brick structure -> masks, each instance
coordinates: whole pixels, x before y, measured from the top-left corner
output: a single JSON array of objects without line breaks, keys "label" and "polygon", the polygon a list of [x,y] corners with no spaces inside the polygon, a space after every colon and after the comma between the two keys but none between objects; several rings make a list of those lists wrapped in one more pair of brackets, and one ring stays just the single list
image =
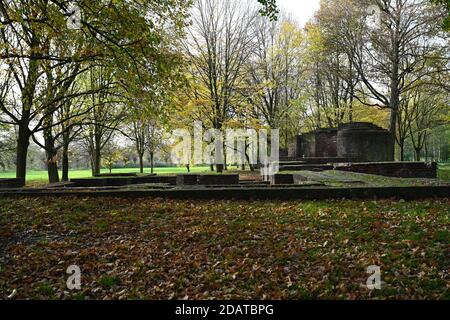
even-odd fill
[{"label": "brick structure", "polygon": [[394,160],[390,152],[394,143],[394,139],[389,131],[379,127],[370,123],[350,123],[341,125],[339,127],[337,138],[337,148],[339,157],[349,157],[358,159],[361,162],[373,162],[392,161]]},{"label": "brick structure", "polygon": [[319,129],[313,132],[307,133],[297,136],[296,141],[290,145],[289,152],[288,156],[292,158],[329,158],[337,156],[337,136],[338,130],[334,128],[323,129]]},{"label": "brick structure", "polygon": [[320,129],[315,132],[315,153],[316,157],[322,158],[331,157],[335,157],[338,155],[337,146],[337,138],[338,130],[334,128],[329,129]]},{"label": "brick structure", "polygon": [[386,130],[370,123],[357,122],[341,125],[337,128],[320,129],[297,136],[295,141],[289,147],[289,158],[325,159],[327,158],[332,160],[327,162],[338,162],[331,159],[348,159],[346,162],[368,162],[393,161],[390,154],[394,141],[391,134]]}]

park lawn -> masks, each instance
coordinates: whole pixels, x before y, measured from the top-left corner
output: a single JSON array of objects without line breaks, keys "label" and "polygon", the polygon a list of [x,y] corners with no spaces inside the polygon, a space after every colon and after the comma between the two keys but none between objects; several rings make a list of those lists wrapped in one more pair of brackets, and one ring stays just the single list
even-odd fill
[{"label": "park lawn", "polygon": [[[16,299],[303,299],[450,299],[448,266],[448,257],[450,200],[433,200],[413,202],[395,201],[309,201],[305,202],[221,201],[182,201],[155,199],[78,198],[18,198],[0,200],[0,298],[4,299],[16,289]],[[77,291],[66,290],[66,267],[77,264],[81,269],[82,290]],[[370,265],[380,266],[383,284],[381,290],[369,291],[365,285],[369,275],[365,272]]]},{"label": "park lawn", "polygon": [[[42,171],[32,170],[27,171],[27,182],[28,186],[39,186],[48,183],[48,176],[47,171],[41,170]],[[166,168],[155,168],[154,172],[161,175],[188,173],[186,167],[168,167]],[[442,181],[450,182],[450,164],[440,164],[438,168],[438,178]],[[80,178],[89,178],[93,176],[90,169],[85,170],[71,170],[69,173],[69,179]],[[202,166],[198,167],[191,167],[191,173],[202,173],[215,174],[211,172],[209,167]],[[139,173],[139,168],[119,168],[117,169],[113,169],[112,173]],[[15,171],[6,171],[4,172],[0,172],[0,178],[15,178]],[[146,168],[143,173],[149,173],[151,172],[150,168]],[[109,173],[108,169],[102,169],[101,173]],[[231,170],[230,173],[237,173]]]},{"label": "park lawn", "polygon": [[448,163],[446,164],[441,164],[439,165],[438,176],[441,180],[448,181],[450,181],[450,164]]},{"label": "park lawn", "polygon": [[[27,173],[27,182],[40,183],[48,183],[48,176],[47,171],[41,170],[29,170]],[[162,174],[170,174],[187,173],[187,169],[184,167],[168,167],[164,168],[155,168],[153,173]],[[87,178],[92,177],[92,172],[89,168],[85,170],[69,170],[69,179],[82,178]],[[139,168],[120,168],[111,170],[114,173],[139,173]],[[11,171],[7,171],[5,172],[0,172],[0,178],[15,178],[15,172]],[[207,172],[210,167],[192,167],[190,172]],[[152,170],[149,168],[145,168],[143,172],[149,174]],[[105,169],[101,169],[101,173],[109,173],[109,170]],[[60,174],[61,177],[61,171]]]}]

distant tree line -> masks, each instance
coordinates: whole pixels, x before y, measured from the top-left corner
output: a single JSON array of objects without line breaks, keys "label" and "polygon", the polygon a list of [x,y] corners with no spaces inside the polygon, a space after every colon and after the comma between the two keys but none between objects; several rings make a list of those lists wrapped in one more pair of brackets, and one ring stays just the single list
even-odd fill
[{"label": "distant tree line", "polygon": [[[155,163],[168,159],[172,142],[164,136],[173,128],[192,128],[193,121],[201,121],[205,128],[225,129],[279,128],[282,148],[286,148],[298,133],[354,121],[370,121],[389,129],[397,143],[393,150],[398,160],[448,160],[450,151],[448,1],[412,0],[322,0],[320,9],[305,27],[301,27],[272,0],[245,1],[231,0],[111,1],[48,1],[34,0],[0,1],[0,170],[15,167],[17,177],[25,181],[27,167],[46,167],[50,182],[67,181],[71,168],[89,166],[95,176],[103,167],[111,170],[117,165],[155,168]],[[78,8],[82,16],[75,27],[68,22]],[[226,171],[232,163],[211,167],[218,172]],[[379,17],[367,9],[379,8]]]}]

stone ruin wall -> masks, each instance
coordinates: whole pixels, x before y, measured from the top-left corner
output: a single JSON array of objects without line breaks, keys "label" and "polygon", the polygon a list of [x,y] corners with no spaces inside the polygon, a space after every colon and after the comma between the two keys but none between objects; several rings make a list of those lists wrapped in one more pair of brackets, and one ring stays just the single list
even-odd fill
[{"label": "stone ruin wall", "polygon": [[342,125],[336,128],[319,129],[315,131],[297,136],[296,140],[290,145],[288,156],[291,158],[333,158],[333,157],[354,159],[360,162],[374,162],[393,161],[390,151],[394,143],[391,135],[388,131],[370,123],[352,123]]}]

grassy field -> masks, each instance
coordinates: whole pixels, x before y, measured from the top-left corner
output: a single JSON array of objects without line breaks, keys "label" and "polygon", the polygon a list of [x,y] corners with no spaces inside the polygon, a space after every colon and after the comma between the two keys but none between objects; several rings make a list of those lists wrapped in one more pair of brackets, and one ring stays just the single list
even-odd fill
[{"label": "grassy field", "polygon": [[[4,299],[16,289],[18,299],[310,299],[450,299],[448,266],[448,257],[450,200],[434,200],[415,202],[371,201],[284,202],[236,201],[178,201],[154,199],[136,199],[92,198],[38,199],[0,199],[0,299]],[[77,264],[81,270],[82,288],[78,292],[66,289],[66,267]],[[380,266],[381,270],[382,289],[371,291],[365,285],[369,275],[365,272],[370,265]]]},{"label": "grassy field", "polygon": [[[29,170],[27,173],[27,182],[44,182],[44,183],[48,181],[48,176],[47,171],[41,171]],[[165,168],[155,168],[154,172],[158,174],[168,174],[187,173],[187,169],[184,167],[169,167]],[[71,170],[69,173],[69,178],[87,178],[92,177],[92,173],[90,169],[86,170]],[[122,168],[120,169],[113,169],[112,173],[139,173],[139,168]],[[0,172],[0,178],[15,178],[15,172],[11,171],[7,171],[5,172]],[[192,167],[190,172],[207,172],[209,169],[209,167]],[[152,169],[148,168],[145,168],[144,173],[150,173]],[[100,173],[109,173],[109,170],[103,169]],[[60,174],[61,177],[61,171]]]},{"label": "grassy field", "polygon": [[438,175],[440,179],[446,181],[450,181],[450,164],[446,163],[448,164],[440,164],[439,166]]},{"label": "grassy field", "polygon": [[[47,172],[45,171],[38,171],[30,170],[27,174],[27,182],[34,184],[42,184],[47,183],[48,179]],[[166,168],[155,168],[154,172],[158,174],[172,174],[187,173],[187,169],[184,167],[170,167]],[[440,164],[438,172],[439,179],[445,181],[450,181],[450,164]],[[92,176],[91,170],[73,170],[69,172],[69,178],[88,178]],[[139,172],[139,168],[125,168],[121,169],[113,169],[113,173],[126,173]],[[199,173],[203,172],[206,173],[211,173],[209,167],[192,167],[190,172]],[[5,172],[0,172],[0,178],[15,178],[15,172],[11,171],[7,171]],[[147,168],[143,171],[146,173],[150,173],[151,169]],[[102,173],[109,173],[109,171],[103,168]]]}]

